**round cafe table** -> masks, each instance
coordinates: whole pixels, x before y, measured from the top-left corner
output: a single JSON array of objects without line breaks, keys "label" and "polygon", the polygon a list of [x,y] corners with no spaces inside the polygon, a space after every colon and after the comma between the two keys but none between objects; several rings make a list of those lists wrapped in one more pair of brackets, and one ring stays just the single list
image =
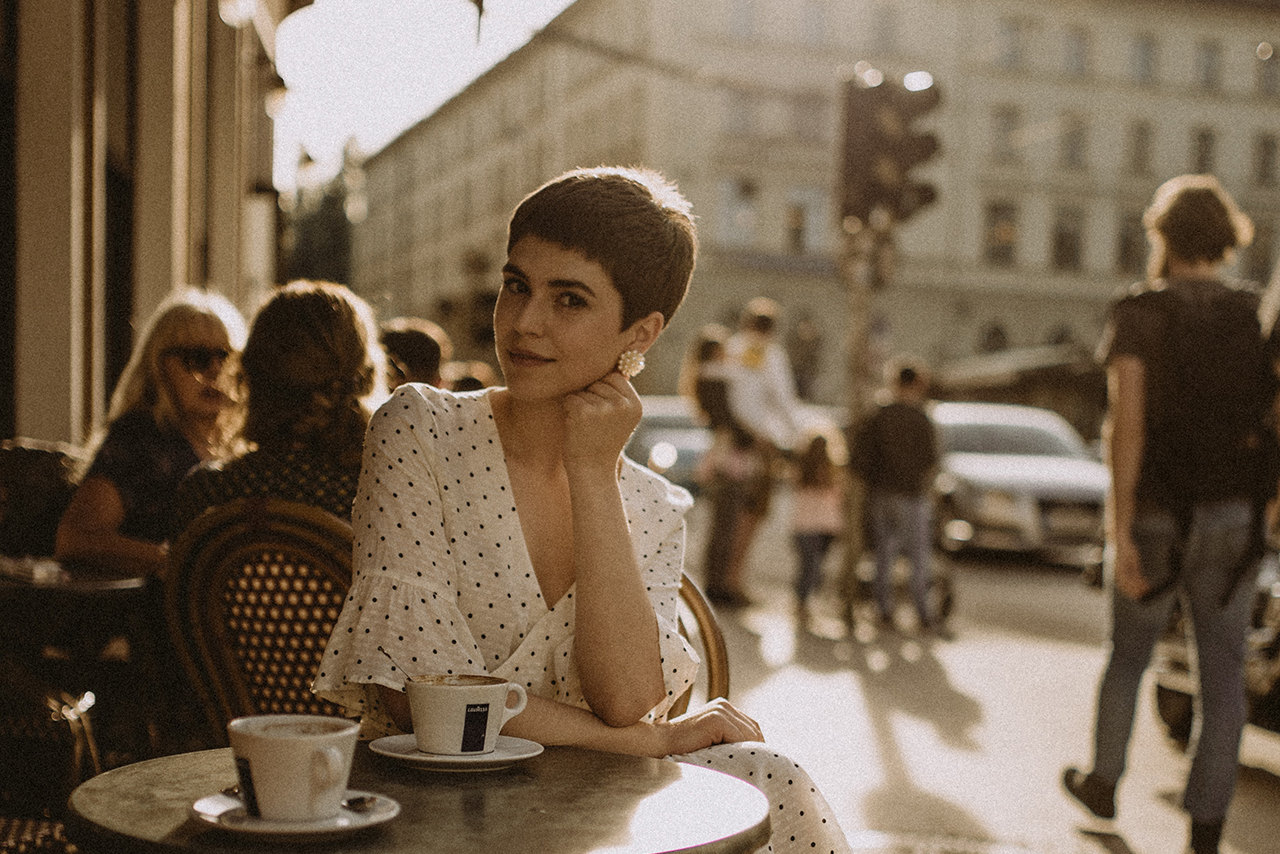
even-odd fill
[{"label": "round cafe table", "polygon": [[[743,781],[706,768],[662,760],[556,746],[506,769],[465,773],[429,771],[397,764],[362,745],[358,746],[348,788],[389,796],[401,804],[401,814],[387,822],[338,839],[315,838],[306,842],[306,851],[422,854],[521,851],[626,854],[653,854],[670,851],[737,854],[759,851],[768,843],[770,829],[768,800],[758,789]],[[215,749],[158,758],[111,770],[81,784],[70,796],[67,835],[86,854],[101,850],[230,852],[256,848],[280,849],[279,841],[263,842],[215,828],[191,814],[193,802],[237,783],[230,749]]]}]

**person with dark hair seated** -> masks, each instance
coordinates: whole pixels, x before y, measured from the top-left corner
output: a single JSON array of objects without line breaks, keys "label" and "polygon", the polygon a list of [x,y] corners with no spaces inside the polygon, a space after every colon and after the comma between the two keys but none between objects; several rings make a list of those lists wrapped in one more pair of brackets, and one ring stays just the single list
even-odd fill
[{"label": "person with dark hair seated", "polygon": [[176,527],[181,531],[209,507],[248,497],[279,498],[317,506],[348,520],[360,470],[363,436],[372,410],[385,398],[385,365],[372,310],[366,302],[341,284],[297,280],[276,292],[254,317],[241,362],[247,409],[243,437],[252,449],[238,458],[194,469],[178,488]]},{"label": "person with dark hair seated", "polygon": [[382,323],[380,329],[380,339],[387,357],[389,387],[394,388],[406,382],[421,382],[442,388],[442,367],[452,358],[453,352],[452,342],[447,333],[435,322],[415,317],[397,317]]}]

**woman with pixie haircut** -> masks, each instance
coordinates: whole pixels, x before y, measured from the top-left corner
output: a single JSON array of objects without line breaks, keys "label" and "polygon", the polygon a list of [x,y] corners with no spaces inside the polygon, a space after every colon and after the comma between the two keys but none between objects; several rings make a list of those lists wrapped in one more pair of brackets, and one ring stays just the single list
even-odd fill
[{"label": "woman with pixie haircut", "polygon": [[424,673],[491,674],[526,686],[529,705],[503,732],[547,745],[567,745],[705,764],[754,782],[771,798],[774,850],[848,851],[833,815],[804,772],[763,745],[758,724],[722,699],[669,720],[667,711],[693,681],[698,662],[676,625],[689,495],[621,453],[641,415],[641,402],[630,380],[686,295],[698,244],[689,205],[673,186],[651,171],[601,168],[569,172],[522,200],[511,220],[503,281],[494,313],[495,343],[506,386],[458,394],[418,384],[400,387],[371,420],[353,519],[356,538],[354,583],[313,690],[362,717],[365,738],[412,730],[404,679],[390,658]]}]

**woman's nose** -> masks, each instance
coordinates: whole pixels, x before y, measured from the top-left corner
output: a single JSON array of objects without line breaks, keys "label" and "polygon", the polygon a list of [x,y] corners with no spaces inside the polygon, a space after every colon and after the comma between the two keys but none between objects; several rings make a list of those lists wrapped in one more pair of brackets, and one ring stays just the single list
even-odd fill
[{"label": "woman's nose", "polygon": [[546,316],[546,307],[542,301],[535,299],[528,299],[521,307],[515,319],[515,329],[522,334],[536,335],[541,334],[545,324]]}]

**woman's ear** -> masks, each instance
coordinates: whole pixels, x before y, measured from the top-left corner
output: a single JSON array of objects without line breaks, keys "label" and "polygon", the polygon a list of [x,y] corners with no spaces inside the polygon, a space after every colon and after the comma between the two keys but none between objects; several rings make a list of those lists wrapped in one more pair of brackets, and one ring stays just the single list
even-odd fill
[{"label": "woman's ear", "polygon": [[658,311],[654,311],[634,323],[628,331],[631,337],[631,342],[628,348],[639,352],[643,354],[653,345],[665,327],[664,315]]}]

